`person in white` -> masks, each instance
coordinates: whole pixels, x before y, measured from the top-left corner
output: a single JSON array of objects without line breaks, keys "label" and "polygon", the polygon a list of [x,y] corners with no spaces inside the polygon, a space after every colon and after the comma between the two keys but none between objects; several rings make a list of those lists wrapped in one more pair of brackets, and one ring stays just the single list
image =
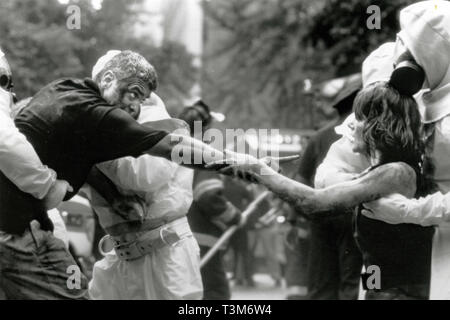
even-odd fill
[{"label": "person in white", "polygon": [[[450,299],[450,224],[450,154],[450,3],[446,1],[425,1],[410,5],[402,10],[399,17],[401,29],[397,36],[396,45],[386,49],[372,69],[388,77],[399,52],[409,50],[414,59],[425,70],[425,82],[423,88],[415,97],[421,109],[423,123],[434,126],[434,138],[428,140],[429,152],[434,168],[433,179],[440,191],[426,197],[415,199],[408,199],[401,195],[395,194],[364,205],[367,210],[363,210],[363,214],[371,218],[394,224],[401,223],[412,223],[427,226],[435,226],[435,231],[433,245],[430,299]],[[320,188],[335,184],[341,181],[348,180],[368,167],[369,163],[359,155],[352,152],[350,139],[343,137],[331,147],[327,156],[317,171],[315,185]]]},{"label": "person in white", "polygon": [[[55,208],[62,200],[66,192],[68,186],[67,182],[57,179],[55,171],[42,164],[42,163],[31,144],[27,140],[23,134],[19,132],[11,116],[13,102],[12,93],[5,88],[0,87],[0,171],[22,191],[30,194],[38,199],[44,200],[47,208],[50,209]],[[4,77],[11,76],[11,71],[4,53],[0,50],[0,75]]]},{"label": "person in white", "polygon": [[[106,253],[104,258],[95,264],[92,279],[89,285],[89,294],[92,299],[156,299],[160,300],[175,299],[202,299],[203,289],[200,272],[200,254],[198,245],[188,224],[186,216],[192,201],[193,170],[181,166],[162,158],[145,155],[137,158],[127,157],[100,164],[98,167],[118,188],[124,195],[139,195],[143,200],[143,217],[126,218],[118,216],[98,193],[90,188],[90,198],[94,211],[98,214],[100,223],[114,241],[114,249]],[[138,121],[142,124],[170,118],[161,99],[152,92],[149,105],[142,105]],[[93,79],[104,64],[116,51],[110,51],[107,55],[100,59],[93,71]],[[142,227],[133,228],[133,219],[143,221]]]},{"label": "person in white", "polygon": [[[12,73],[8,62],[2,50],[0,48],[0,75],[1,79],[0,96],[0,172],[22,191],[31,195],[36,198],[44,201],[46,208],[51,209],[55,208],[63,199],[67,190],[71,189],[67,181],[57,180],[56,172],[42,164],[42,163],[31,144],[27,140],[23,134],[21,134],[15,125],[12,116],[13,99],[11,89]],[[13,239],[11,235],[4,232],[0,228],[0,250],[2,245],[6,244]],[[0,300],[7,298],[0,285]]]}]

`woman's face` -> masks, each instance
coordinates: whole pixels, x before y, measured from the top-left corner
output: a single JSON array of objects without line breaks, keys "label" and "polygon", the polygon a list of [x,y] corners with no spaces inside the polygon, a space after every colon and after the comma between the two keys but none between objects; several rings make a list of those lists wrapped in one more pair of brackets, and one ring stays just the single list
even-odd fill
[{"label": "woman's face", "polygon": [[365,122],[364,120],[357,120],[356,117],[351,125],[350,123],[350,127],[352,130],[352,137],[353,135],[352,144],[352,148],[353,152],[360,153],[365,153],[366,149],[366,145],[363,139],[363,130]]}]

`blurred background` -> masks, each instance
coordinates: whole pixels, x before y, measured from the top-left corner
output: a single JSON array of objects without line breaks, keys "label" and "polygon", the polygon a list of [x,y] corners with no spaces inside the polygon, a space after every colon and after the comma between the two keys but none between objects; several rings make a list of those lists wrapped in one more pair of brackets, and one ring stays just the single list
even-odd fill
[{"label": "blurred background", "polygon": [[[175,116],[187,105],[200,98],[215,111],[226,115],[225,121],[217,124],[217,128],[276,128],[281,133],[274,142],[283,154],[302,154],[310,136],[339,117],[336,110],[331,107],[332,102],[349,81],[359,76],[362,61],[373,50],[385,41],[394,40],[398,29],[398,10],[415,1],[405,0],[382,1],[376,0],[132,0],[1,0],[0,5],[0,46],[5,51],[14,73],[15,89],[19,99],[31,96],[47,83],[62,77],[89,77],[95,61],[107,51],[113,49],[129,49],[141,53],[156,67],[160,82],[157,92],[165,102],[171,115]],[[287,261],[286,236],[288,232],[289,208],[277,203],[275,199],[258,215],[264,219],[255,222],[250,228],[248,241],[253,263],[254,283],[241,286],[233,282],[233,299],[283,299],[287,296],[284,275]],[[92,213],[87,203],[78,199],[78,205],[60,208],[73,240],[72,251],[88,261],[95,245]],[[368,29],[366,22],[369,15],[366,10],[371,5],[379,5],[381,14],[381,29]],[[78,6],[80,15],[80,28],[70,29],[66,21],[73,13],[70,6]],[[286,174],[294,177],[299,163],[294,163],[285,169]],[[225,258],[232,274],[233,258],[231,254]],[[279,209],[277,214],[264,215],[275,205]],[[256,141],[256,148],[261,148],[261,141]],[[307,226],[302,236],[307,237]],[[249,144],[253,137],[247,137]],[[251,190],[255,194],[261,191]]]},{"label": "blurred background", "polygon": [[[224,126],[246,128],[272,128],[317,129],[336,115],[321,105],[325,101],[315,101],[310,97],[325,81],[359,72],[361,63],[366,55],[384,41],[395,38],[398,9],[414,1],[402,0],[386,1],[368,0],[169,0],[58,0],[2,0],[0,4],[0,44],[6,53],[14,71],[17,92],[20,99],[32,95],[45,84],[62,76],[88,77],[95,60],[109,49],[131,49],[142,53],[157,69],[160,79],[159,95],[163,98],[172,114],[176,114],[190,99],[200,96],[214,109],[227,115]],[[378,5],[381,9],[381,29],[370,30],[365,26],[368,15],[366,10],[369,5]],[[81,14],[80,29],[69,30],[66,25],[67,9],[70,4],[78,5]],[[329,98],[334,92],[327,92]]]}]

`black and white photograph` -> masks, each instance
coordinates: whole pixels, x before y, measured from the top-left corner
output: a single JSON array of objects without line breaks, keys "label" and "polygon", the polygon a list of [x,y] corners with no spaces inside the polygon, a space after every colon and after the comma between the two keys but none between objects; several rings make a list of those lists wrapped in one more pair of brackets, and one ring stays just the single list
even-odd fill
[{"label": "black and white photograph", "polygon": [[0,300],[57,300],[172,301],[166,318],[201,319],[219,317],[264,318],[281,315],[283,306],[299,307],[310,300],[450,300],[450,2],[442,0],[76,0],[0,0]]}]

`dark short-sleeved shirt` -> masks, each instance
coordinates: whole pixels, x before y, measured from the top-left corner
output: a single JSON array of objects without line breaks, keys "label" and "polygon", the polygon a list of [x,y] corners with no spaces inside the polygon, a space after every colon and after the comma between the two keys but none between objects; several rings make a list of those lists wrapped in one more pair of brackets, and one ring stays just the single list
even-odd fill
[{"label": "dark short-sleeved shirt", "polygon": [[[86,180],[92,166],[96,163],[126,156],[138,156],[149,150],[169,133],[163,130],[156,130],[148,126],[142,126],[124,111],[107,103],[101,96],[98,86],[90,79],[62,79],[51,83],[39,91],[30,102],[18,115],[15,120],[16,125],[33,146],[43,163],[56,171],[59,179],[67,180],[75,190],[67,196],[66,200],[77,193]],[[0,178],[0,230],[10,233],[21,234],[25,229],[31,220],[35,219],[44,224],[44,228],[51,227],[41,201],[37,200],[30,195],[22,192],[1,173]]]}]

